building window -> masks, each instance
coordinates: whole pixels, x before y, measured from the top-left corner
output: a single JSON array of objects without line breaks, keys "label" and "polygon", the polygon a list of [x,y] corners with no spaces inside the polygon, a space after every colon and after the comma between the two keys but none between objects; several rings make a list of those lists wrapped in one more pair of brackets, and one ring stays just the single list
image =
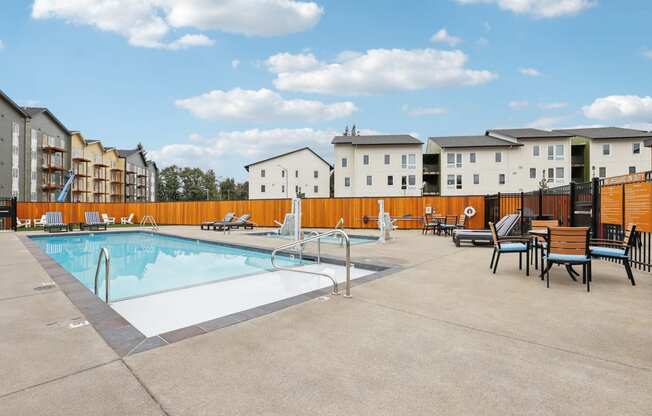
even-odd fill
[{"label": "building window", "polygon": [[479,174],[473,174],[473,184],[475,185],[479,185],[480,181],[480,177]]},{"label": "building window", "polygon": [[266,186],[265,185],[261,185],[261,193],[265,193],[266,190]]},{"label": "building window", "polygon": [[455,186],[455,175],[447,175],[447,185],[450,189],[451,188],[454,186]]},{"label": "building window", "polygon": [[640,154],[641,147],[640,143],[633,143],[632,146],[632,150],[633,154]]},{"label": "building window", "polygon": [[318,172],[316,169],[314,172],[314,178],[318,178]]},{"label": "building window", "polygon": [[476,163],[476,154],[475,152],[471,152],[469,155],[469,163]]},{"label": "building window", "polygon": [[390,163],[390,156],[391,155],[388,154],[384,155],[384,163],[385,165],[389,165]]},{"label": "building window", "polygon": [[564,168],[562,167],[557,167],[555,172],[555,176],[557,180],[563,180],[564,178]]},{"label": "building window", "polygon": [[600,167],[599,170],[599,177],[601,178],[605,178],[607,175],[606,171],[606,167]]},{"label": "building window", "polygon": [[455,167],[455,154],[453,153],[448,153],[447,156],[447,166],[448,168],[452,168]]},{"label": "building window", "polygon": [[262,169],[260,173],[261,173],[261,176],[263,179],[266,175],[265,169]]},{"label": "building window", "polygon": [[313,190],[316,195],[318,192],[318,187],[319,186],[315,185]]},{"label": "building window", "polygon": [[392,186],[394,185],[393,176],[391,175],[390,174],[387,178],[387,184],[388,186]]},{"label": "building window", "polygon": [[367,186],[372,186],[373,181],[372,180],[372,176],[370,175],[369,174],[366,178],[366,182]]},{"label": "building window", "polygon": [[285,193],[285,185],[282,185],[281,188],[281,192],[284,193]]},{"label": "building window", "polygon": [[299,171],[297,170],[295,170],[295,178],[298,178],[299,176]]},{"label": "building window", "polygon": [[554,180],[554,172],[555,174],[554,168],[548,168],[548,177],[547,181],[549,182],[553,182]]},{"label": "building window", "polygon": [[636,167],[634,166],[630,166],[628,169],[629,174],[633,174],[636,173]]},{"label": "building window", "polygon": [[532,153],[533,157],[539,157],[540,155],[540,149],[539,145],[534,145],[532,149]]},{"label": "building window", "polygon": [[409,154],[408,157],[408,168],[411,169],[415,169],[416,167],[416,154]]},{"label": "building window", "polygon": [[285,169],[282,169],[281,172],[281,177],[284,178],[285,178]]},{"label": "building window", "polygon": [[344,186],[346,187],[350,187],[350,177],[345,177],[344,180]]},{"label": "building window", "polygon": [[363,165],[369,165],[369,155],[363,155]]},{"label": "building window", "polygon": [[416,176],[414,175],[409,175],[408,178],[408,182],[409,186],[415,186],[416,184]]},{"label": "building window", "polygon": [[401,168],[405,169],[406,167],[407,169],[407,155],[401,155]]},{"label": "building window", "polygon": [[457,175],[456,178],[456,189],[461,190],[462,188],[462,175]]},{"label": "building window", "polygon": [[498,178],[499,180],[498,181],[500,185],[504,185],[505,183],[505,174],[499,174],[499,178]]},{"label": "building window", "polygon": [[497,163],[501,163],[502,161],[502,152],[495,152],[495,162]]},{"label": "building window", "polygon": [[602,154],[606,156],[610,155],[611,154],[610,149],[610,144],[603,144],[602,147]]},{"label": "building window", "polygon": [[295,185],[295,194],[298,195],[299,195],[300,191],[299,186],[297,185]]},{"label": "building window", "polygon": [[529,176],[531,179],[535,179],[536,177],[536,169],[534,168],[530,168],[529,171]]},{"label": "building window", "polygon": [[457,168],[461,168],[462,166],[462,154],[460,153],[461,154],[456,154],[456,166]]},{"label": "building window", "polygon": [[348,162],[347,158],[342,158],[341,163],[341,167],[346,168],[348,166]]},{"label": "building window", "polygon": [[559,145],[555,145],[555,159],[558,160],[563,160],[564,158],[564,145],[562,144],[557,144]]}]

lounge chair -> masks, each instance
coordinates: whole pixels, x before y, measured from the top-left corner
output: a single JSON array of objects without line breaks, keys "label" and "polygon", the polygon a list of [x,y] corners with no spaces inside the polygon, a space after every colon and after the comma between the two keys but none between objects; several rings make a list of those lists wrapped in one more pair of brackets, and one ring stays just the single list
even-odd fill
[{"label": "lounge chair", "polygon": [[104,223],[108,225],[112,225],[115,224],[115,217],[109,217],[108,214],[104,213],[100,215],[102,215],[102,219]]},{"label": "lounge chair", "polygon": [[219,223],[228,223],[232,221],[235,216],[236,215],[232,212],[228,212],[223,219],[224,220],[206,221],[201,223],[200,225],[200,229],[203,230],[208,230],[213,226]]},{"label": "lounge chair", "polygon": [[529,262],[530,248],[530,239],[526,237],[508,237],[510,236],[501,237],[497,235],[495,225],[489,221],[489,226],[493,237],[494,247],[490,265],[490,269],[493,269],[493,274],[495,274],[501,254],[508,253],[519,253],[519,269],[522,269],[522,254],[526,253],[526,275],[529,276],[529,268],[530,260]]},{"label": "lounge chair", "polygon": [[589,246],[589,240],[590,236],[589,227],[553,227],[548,229],[547,249],[544,259],[546,267],[542,272],[541,278],[543,279],[545,273],[546,279],[546,287],[549,288],[550,274],[549,270],[553,264],[562,264],[567,266],[578,265],[582,265],[583,269],[583,281],[587,286],[587,291],[590,291],[591,273],[591,256]]},{"label": "lounge chair", "polygon": [[34,227],[44,227],[44,226],[46,223],[46,216],[47,215],[43,214],[40,219],[34,219]]},{"label": "lounge chair", "polygon": [[23,221],[21,219],[17,218],[16,219],[16,223],[17,228],[30,228],[31,226],[31,220],[29,219],[27,219]]},{"label": "lounge chair", "polygon": [[634,246],[636,238],[636,224],[629,224],[626,229],[623,241],[616,240],[594,239],[590,239],[590,252],[591,256],[614,260],[618,260],[622,261],[629,279],[632,285],[635,285],[635,282],[630,263],[630,249]]},{"label": "lounge chair", "polygon": [[[459,247],[462,242],[469,242],[475,245],[479,243],[484,244],[493,244],[493,238],[491,230],[478,230],[458,229],[452,231],[452,237],[455,245]],[[499,237],[505,237],[510,235],[518,223],[520,218],[520,214],[509,214],[496,223],[495,226],[496,232]]]},{"label": "lounge chair", "polygon": [[128,216],[130,217],[121,217],[121,224],[134,224],[133,222],[134,214],[132,213]]},{"label": "lounge chair", "polygon": [[44,231],[50,232],[57,231],[70,231],[70,227],[69,224],[63,222],[63,217],[61,212],[56,211],[54,212],[46,212],[46,223],[44,226]]},{"label": "lounge chair", "polygon": [[100,229],[107,230],[107,223],[101,219],[98,212],[85,212],[85,223],[80,223],[80,230],[95,230],[99,231]]},{"label": "lounge chair", "polygon": [[224,223],[218,223],[212,227],[216,231],[221,231],[233,229],[238,229],[242,226],[245,230],[248,229],[254,229],[255,224],[248,219],[252,218],[250,214],[246,214],[230,222]]}]

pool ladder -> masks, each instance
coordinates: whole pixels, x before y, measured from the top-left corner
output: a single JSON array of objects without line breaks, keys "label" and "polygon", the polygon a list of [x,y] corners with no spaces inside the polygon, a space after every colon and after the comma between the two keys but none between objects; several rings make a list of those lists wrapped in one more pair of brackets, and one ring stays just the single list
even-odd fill
[{"label": "pool ladder", "polygon": [[98,295],[99,285],[98,279],[101,265],[102,258],[104,258],[105,266],[105,298],[104,296],[105,303],[109,304],[110,284],[110,258],[108,250],[106,247],[102,247],[99,254],[98,259],[96,271],[94,281],[94,291],[95,295]]},{"label": "pool ladder", "polygon": [[159,227],[156,221],[152,215],[145,215],[142,219],[141,218],[140,227],[144,227],[148,223],[152,226],[152,230],[157,231],[159,231]]},{"label": "pool ladder", "polygon": [[343,297],[350,298],[350,270],[351,266],[350,253],[350,238],[342,229],[334,229],[323,233],[319,233],[315,231],[309,231],[315,234],[310,237],[281,246],[276,249],[272,252],[271,259],[272,266],[276,269],[301,273],[305,273],[325,277],[331,280],[333,287],[332,295],[340,295],[337,281],[331,276],[325,273],[308,271],[278,266],[276,263],[276,256],[278,252],[294,247],[298,250],[301,257],[302,253],[302,245],[313,241],[317,241],[317,263],[321,264],[321,238],[333,235],[340,235],[345,242],[346,254],[346,263],[345,261],[346,272],[345,293]]}]

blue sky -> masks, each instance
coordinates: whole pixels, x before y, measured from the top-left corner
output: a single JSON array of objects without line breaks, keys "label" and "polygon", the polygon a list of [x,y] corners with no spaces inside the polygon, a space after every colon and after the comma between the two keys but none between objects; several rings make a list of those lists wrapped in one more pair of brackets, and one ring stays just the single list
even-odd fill
[{"label": "blue sky", "polygon": [[0,88],[22,105],[48,106],[69,128],[117,147],[131,146],[140,140],[163,167],[170,163],[214,168],[219,175],[245,178],[244,164],[281,152],[307,145],[330,158],[329,140],[346,125],[357,124],[363,132],[412,133],[424,140],[429,136],[482,133],[486,128],[531,126],[545,128],[601,125],[628,126],[652,130],[652,40],[650,28],[652,5],[646,0],[621,2],[602,0],[477,0],[397,1],[185,0],[40,0],[6,2],[0,17]]}]

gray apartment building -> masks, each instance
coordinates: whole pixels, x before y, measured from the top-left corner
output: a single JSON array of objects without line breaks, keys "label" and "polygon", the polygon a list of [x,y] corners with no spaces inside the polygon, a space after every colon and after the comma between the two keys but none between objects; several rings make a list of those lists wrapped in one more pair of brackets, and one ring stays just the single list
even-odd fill
[{"label": "gray apartment building", "polygon": [[125,202],[152,202],[156,201],[156,185],[158,181],[158,169],[155,163],[147,160],[144,148],[140,144],[134,149],[118,149],[119,156],[125,160]]}]

